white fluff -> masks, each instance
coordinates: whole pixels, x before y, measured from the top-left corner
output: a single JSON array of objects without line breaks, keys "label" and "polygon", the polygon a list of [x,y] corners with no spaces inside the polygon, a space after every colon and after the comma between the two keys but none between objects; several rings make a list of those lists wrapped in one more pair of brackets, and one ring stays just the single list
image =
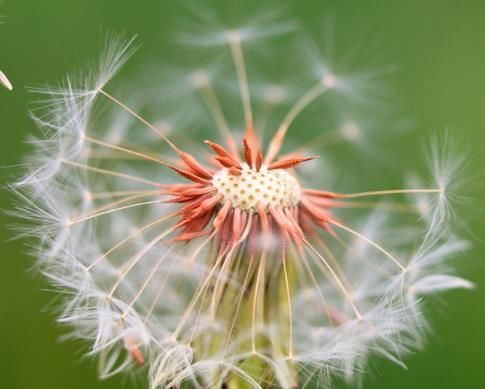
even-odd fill
[{"label": "white fluff", "polygon": [[[40,109],[33,116],[41,132],[40,138],[30,141],[34,150],[25,160],[25,176],[12,186],[19,203],[15,213],[27,223],[20,227],[20,234],[34,236],[40,241],[34,250],[41,270],[64,296],[64,305],[58,320],[70,326],[73,336],[87,340],[91,344],[90,355],[99,355],[101,376],[105,377],[133,368],[134,362],[125,353],[132,343],[143,350],[149,369],[150,388],[163,388],[189,381],[203,385],[218,385],[224,375],[231,372],[245,380],[250,387],[259,388],[260,384],[239,366],[248,355],[208,349],[198,356],[188,344],[193,336],[217,332],[224,324],[205,313],[197,319],[195,311],[183,319],[199,284],[212,273],[208,262],[209,248],[197,242],[182,246],[167,246],[167,239],[156,239],[172,223],[164,218],[174,207],[141,195],[124,203],[118,192],[153,190],[157,183],[173,182],[175,176],[163,166],[134,158],[113,149],[103,149],[87,141],[85,136],[93,136],[111,145],[139,147],[149,153],[165,158],[166,145],[144,126],[101,96],[101,92],[133,52],[133,42],[111,37],[105,47],[98,67],[86,77],[68,77],[59,89],[35,89],[44,95]],[[294,364],[307,376],[317,375],[322,385],[330,385],[333,376],[340,376],[353,383],[368,369],[368,358],[378,355],[403,366],[402,357],[422,341],[422,330],[427,326],[421,304],[427,295],[458,288],[470,289],[472,284],[454,274],[452,262],[469,244],[452,234],[450,199],[455,178],[460,176],[459,164],[450,159],[446,147],[436,143],[430,156],[434,179],[443,190],[429,204],[429,213],[421,221],[390,212],[383,204],[370,213],[354,213],[348,223],[366,237],[384,246],[401,261],[402,271],[379,250],[364,241],[342,231],[335,230],[345,244],[332,241],[326,233],[319,235],[328,248],[317,247],[330,262],[330,250],[348,287],[351,300],[362,309],[362,318],[355,318],[351,305],[318,259],[307,253],[295,263],[297,278],[294,300],[294,354],[290,359],[286,355],[260,356],[274,369],[277,383],[286,389],[294,385],[291,372]],[[225,45],[234,33],[244,42],[289,32],[294,23],[274,21],[264,14],[237,29],[182,35],[184,43],[206,46]],[[239,111],[234,114],[234,79],[216,80],[230,130],[241,127]],[[362,87],[369,86],[359,76],[354,83],[338,78],[340,95],[361,97]],[[187,82],[194,74],[170,82],[170,89],[157,88],[174,97],[193,93]],[[265,88],[261,95],[276,105],[294,95],[292,90]],[[208,112],[199,106],[188,109],[182,104],[183,112],[172,113],[172,117],[150,117],[151,122],[168,123],[178,115],[184,120],[190,120],[191,113]],[[276,318],[257,330],[272,339],[279,338],[283,324]],[[239,328],[229,348],[249,342],[248,328]],[[190,329],[174,341],[173,334],[181,320],[186,320]],[[215,273],[212,277],[219,277],[234,289],[242,286],[230,275]],[[290,129],[288,142],[298,144],[304,136]],[[175,127],[170,135],[184,146],[184,134]],[[312,171],[306,177],[310,186],[323,183]],[[346,128],[343,139],[354,142],[355,129]],[[195,74],[196,88],[206,81],[202,76],[213,72]],[[353,171],[343,176],[348,187],[352,187]],[[198,104],[192,95],[183,103]],[[307,120],[314,122],[325,118],[310,116]],[[91,217],[95,212],[105,212],[100,217]],[[114,211],[110,203],[116,203],[120,210]],[[107,251],[118,245],[117,249],[105,256]],[[287,348],[288,340],[278,339]],[[203,139],[192,139],[201,145]],[[302,386],[309,382],[303,378]]]}]

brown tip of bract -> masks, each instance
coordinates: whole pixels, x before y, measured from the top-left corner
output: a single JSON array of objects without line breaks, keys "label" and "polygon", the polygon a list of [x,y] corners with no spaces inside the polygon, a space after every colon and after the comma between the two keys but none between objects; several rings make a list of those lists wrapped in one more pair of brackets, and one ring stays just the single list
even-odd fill
[{"label": "brown tip of bract", "polygon": [[129,337],[125,339],[125,344],[129,351],[131,355],[131,356],[138,366],[140,366],[144,364],[145,360],[144,355],[131,337]]},{"label": "brown tip of bract", "polygon": [[304,162],[306,162],[320,157],[316,156],[315,157],[297,158],[290,158],[278,161],[271,164],[268,167],[269,170],[280,169],[287,169],[292,168]]},{"label": "brown tip of bract", "polygon": [[243,140],[243,144],[244,158],[247,164],[251,167],[253,166],[252,153],[252,151],[249,145],[247,138],[245,137]]},{"label": "brown tip of bract", "polygon": [[259,172],[261,168],[263,161],[263,156],[261,150],[258,150],[258,152],[256,156],[256,170]]},{"label": "brown tip of bract", "polygon": [[11,91],[13,90],[13,87],[9,80],[6,76],[1,70],[0,73],[0,84],[8,90]]},{"label": "brown tip of bract", "polygon": [[224,167],[235,169],[241,169],[240,161],[236,158],[229,152],[223,147],[218,144],[208,140],[204,141],[217,155],[215,158],[216,161]]}]

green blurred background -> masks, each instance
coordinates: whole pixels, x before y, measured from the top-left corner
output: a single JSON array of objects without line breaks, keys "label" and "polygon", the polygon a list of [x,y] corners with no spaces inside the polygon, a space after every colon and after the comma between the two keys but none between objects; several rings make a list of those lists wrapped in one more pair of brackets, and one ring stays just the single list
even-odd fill
[{"label": "green blurred background", "polygon": [[[485,2],[481,0],[331,1],[286,1],[289,13],[309,28],[318,27],[327,13],[335,14],[351,38],[355,22],[382,37],[380,45],[398,67],[392,81],[407,104],[406,108],[416,120],[420,136],[431,130],[450,128],[455,135],[469,145],[473,157],[470,172],[482,172],[485,165]],[[7,16],[0,28],[0,67],[16,86],[12,94],[0,89],[0,174],[3,182],[7,182],[18,174],[17,165],[28,148],[23,142],[28,134],[36,132],[27,111],[32,98],[24,87],[59,81],[65,73],[85,62],[85,57],[96,57],[104,30],[139,34],[143,53],[170,57],[169,36],[177,26],[177,17],[186,12],[176,1],[160,0],[4,0],[0,14]],[[12,221],[6,216],[1,214],[0,229],[1,252],[0,271],[0,389],[54,389],[142,387],[143,383],[124,377],[101,382],[96,378],[95,362],[83,358],[81,343],[60,340],[61,332],[48,308],[54,297],[41,277],[29,271],[33,261],[25,253],[25,245],[19,241],[8,241],[13,236],[6,225]],[[462,263],[461,272],[477,283],[475,292],[450,292],[431,317],[434,330],[426,349],[406,358],[409,369],[405,370],[382,361],[373,361],[372,373],[365,381],[364,388],[485,388],[485,264],[482,259],[485,250],[482,238],[485,232],[483,201],[477,201],[475,208],[468,209],[469,226],[475,235],[476,247]],[[485,199],[485,185],[479,178],[474,182],[476,198]],[[0,196],[2,209],[11,209],[11,196],[3,189]],[[227,9],[234,6],[221,0],[208,2],[213,7]],[[409,161],[416,159],[421,149],[416,146],[409,154]],[[238,7],[252,7],[258,2],[241,0]]]}]

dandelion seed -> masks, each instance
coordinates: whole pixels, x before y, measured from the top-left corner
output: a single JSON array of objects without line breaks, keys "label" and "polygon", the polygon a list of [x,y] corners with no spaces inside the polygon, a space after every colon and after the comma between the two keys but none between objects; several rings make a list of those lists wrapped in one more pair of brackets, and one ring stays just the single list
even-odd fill
[{"label": "dandelion seed", "polygon": [[0,84],[5,88],[10,91],[14,90],[13,89],[13,87],[9,80],[6,76],[1,70],[0,72]]},{"label": "dandelion seed", "polygon": [[[308,188],[297,174],[300,166],[320,163],[314,156],[305,154],[305,140],[295,127],[297,119],[321,96],[343,90],[339,74],[327,72],[296,99],[283,118],[264,147],[248,80],[250,76],[244,45],[289,29],[288,24],[268,24],[268,32],[258,24],[192,39],[199,47],[226,43],[226,55],[233,61],[239,98],[237,104],[220,95],[221,89],[206,70],[200,68],[183,79],[192,82],[214,123],[214,133],[193,152],[187,151],[189,145],[177,139],[177,128],[161,117],[150,120],[110,89],[110,80],[132,52],[131,43],[116,39],[107,44],[98,71],[77,85],[68,77],[65,88],[40,91],[48,95],[46,113],[34,117],[43,133],[27,163],[27,175],[13,188],[19,197],[18,215],[34,225],[20,230],[41,240],[36,252],[44,272],[66,297],[60,321],[71,326],[76,337],[92,341],[91,355],[98,355],[102,377],[148,365],[150,388],[178,387],[186,383],[204,387],[303,387],[316,375],[327,385],[335,374],[353,382],[364,369],[368,358],[375,354],[402,365],[401,357],[421,341],[424,322],[420,299],[427,294],[455,288],[472,288],[471,283],[454,275],[447,260],[468,246],[445,229],[447,207],[443,206],[452,172],[442,160],[432,160],[438,185],[416,189],[379,189],[340,193],[327,186],[321,189]],[[423,219],[427,229],[415,217],[409,220],[410,206],[399,201],[410,196],[420,210],[423,198],[438,198],[429,202],[429,216]],[[352,141],[361,136],[359,125],[349,121],[335,132],[340,141]],[[275,105],[288,96],[280,86],[262,90],[265,100]],[[104,121],[92,113],[100,105],[113,111]],[[282,153],[287,138],[296,137],[301,144]],[[232,128],[244,128],[242,142],[234,138]],[[371,211],[363,222],[357,207]],[[345,84],[344,94],[350,93],[351,84]],[[386,198],[382,207],[375,199]]]}]

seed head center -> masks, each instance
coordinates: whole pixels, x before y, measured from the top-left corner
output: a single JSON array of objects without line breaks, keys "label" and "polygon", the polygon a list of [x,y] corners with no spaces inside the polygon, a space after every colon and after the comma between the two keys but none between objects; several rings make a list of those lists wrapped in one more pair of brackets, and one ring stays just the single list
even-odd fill
[{"label": "seed head center", "polygon": [[213,178],[213,184],[217,189],[218,193],[223,195],[222,202],[230,201],[234,208],[239,208],[244,210],[255,209],[258,203],[262,203],[266,210],[271,205],[276,207],[278,206],[283,208],[296,206],[300,200],[301,190],[300,186],[296,178],[286,171],[281,169],[273,170],[269,170],[264,166],[258,171],[249,167],[247,164],[243,164],[240,176],[231,175],[227,169],[223,169],[216,173]]}]

